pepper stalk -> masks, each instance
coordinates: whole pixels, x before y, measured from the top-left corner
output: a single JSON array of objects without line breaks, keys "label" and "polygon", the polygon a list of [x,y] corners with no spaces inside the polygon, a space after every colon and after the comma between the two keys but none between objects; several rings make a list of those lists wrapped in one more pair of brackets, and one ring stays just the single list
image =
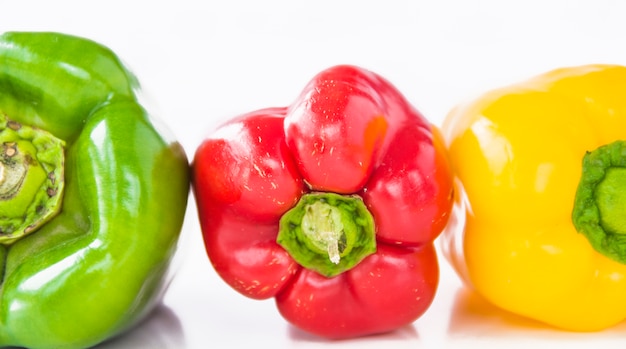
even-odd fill
[{"label": "pepper stalk", "polygon": [[0,213],[0,243],[8,245],[33,232],[52,218],[61,210],[64,184],[64,142],[46,131],[28,126],[9,119],[4,113],[0,112]]},{"label": "pepper stalk", "polygon": [[327,277],[336,276],[354,267],[367,256],[376,252],[375,226],[373,217],[359,196],[355,195],[343,195],[327,192],[313,192],[302,196],[297,205],[283,215],[280,221],[279,231],[276,242],[288,251],[294,260],[304,267],[315,271]]},{"label": "pepper stalk", "polygon": [[593,151],[589,152],[584,156],[582,174],[576,194],[572,217],[573,223],[577,230],[587,238],[594,249],[606,256],[621,263],[626,264],[626,220],[623,216],[626,212],[626,141],[615,141],[615,142],[602,146]]}]

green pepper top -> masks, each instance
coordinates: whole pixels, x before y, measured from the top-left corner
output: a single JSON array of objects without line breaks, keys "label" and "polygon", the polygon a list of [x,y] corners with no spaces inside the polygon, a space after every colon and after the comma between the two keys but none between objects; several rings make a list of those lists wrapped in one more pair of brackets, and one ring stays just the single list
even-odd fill
[{"label": "green pepper top", "polygon": [[0,243],[0,346],[19,346],[33,348],[80,348],[92,346],[123,331],[146,315],[160,298],[171,278],[170,266],[178,242],[187,202],[189,186],[187,157],[181,146],[167,138],[154,127],[151,117],[138,99],[139,85],[136,78],[108,48],[89,40],[56,33],[5,33],[0,38]]}]

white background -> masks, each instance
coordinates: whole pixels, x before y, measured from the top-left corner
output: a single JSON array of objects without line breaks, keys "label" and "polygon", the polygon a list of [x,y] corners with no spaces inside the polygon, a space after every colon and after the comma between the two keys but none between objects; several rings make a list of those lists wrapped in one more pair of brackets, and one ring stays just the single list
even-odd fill
[{"label": "white background", "polygon": [[[449,110],[459,102],[486,90],[558,67],[591,63],[626,63],[626,0],[557,1],[541,0],[511,1],[484,0],[380,1],[353,0],[283,1],[278,0],[220,1],[80,1],[58,0],[54,1],[0,0],[0,30],[59,31],[91,38],[112,48],[136,73],[151,98],[156,110],[185,148],[190,160],[204,135],[226,119],[258,108],[288,105],[313,75],[332,65],[344,63],[359,65],[381,74],[397,86],[428,119],[439,125]],[[561,332],[494,309],[466,290],[442,258],[441,280],[435,301],[425,315],[411,325],[390,334],[338,342],[327,342],[295,330],[280,317],[272,300],[254,302],[233,291],[214,273],[204,251],[192,197],[183,233],[178,273],[160,309],[147,321],[133,331],[101,347],[106,348],[212,348],[252,346],[272,348],[315,348],[328,345],[346,348],[471,348],[581,347],[623,348],[626,335],[626,324],[599,333],[585,334]]]}]

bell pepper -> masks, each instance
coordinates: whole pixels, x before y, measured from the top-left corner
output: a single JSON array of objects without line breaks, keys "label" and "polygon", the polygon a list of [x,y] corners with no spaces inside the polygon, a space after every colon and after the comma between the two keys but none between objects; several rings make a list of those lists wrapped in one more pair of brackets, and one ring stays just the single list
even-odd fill
[{"label": "bell pepper", "polygon": [[626,318],[626,234],[626,109],[626,67],[611,65],[586,65],[556,69],[519,83],[495,89],[455,108],[444,121],[442,129],[457,182],[454,216],[442,239],[445,254],[467,284],[491,303],[507,311],[568,331],[597,331],[614,325]]},{"label": "bell pepper", "polygon": [[431,304],[438,285],[439,269],[433,242],[446,225],[452,205],[452,176],[438,131],[385,78],[359,67],[340,65],[322,71],[309,82],[296,100],[290,106],[256,110],[230,120],[216,129],[197,148],[192,165],[192,183],[208,257],[220,277],[239,293],[254,299],[275,299],[280,314],[298,329],[326,338],[347,338],[391,331],[415,321]]},{"label": "bell pepper", "polygon": [[170,263],[176,251],[189,192],[189,165],[182,147],[153,125],[153,118],[140,101],[139,86],[135,77],[109,49],[91,40],[58,33],[8,32],[0,37],[0,345],[34,348],[82,348],[95,345],[125,331],[147,315],[159,301],[172,277]]}]

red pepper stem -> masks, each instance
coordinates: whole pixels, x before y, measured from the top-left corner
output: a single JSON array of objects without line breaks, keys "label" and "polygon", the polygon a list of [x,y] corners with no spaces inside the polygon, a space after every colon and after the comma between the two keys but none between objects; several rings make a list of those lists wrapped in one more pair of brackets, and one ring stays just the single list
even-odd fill
[{"label": "red pepper stem", "polygon": [[602,146],[591,152],[586,153],[583,159],[582,174],[576,194],[572,216],[573,223],[577,230],[587,238],[594,249],[606,256],[621,263],[626,264],[626,219],[624,215],[626,211],[626,141],[617,141],[610,144]]},{"label": "red pepper stem", "polygon": [[344,235],[344,227],[341,220],[341,213],[338,208],[321,201],[316,201],[311,204],[306,206],[304,215],[302,219],[301,225],[303,233],[315,247],[326,250],[328,254],[330,261],[335,264],[339,263],[341,258],[339,249],[339,245]]},{"label": "red pepper stem", "polygon": [[373,218],[360,197],[355,195],[342,195],[331,193],[316,192],[303,195],[297,205],[281,217],[277,242],[288,251],[294,260],[304,267],[316,271],[321,274],[328,277],[334,276],[352,268],[359,263],[362,259],[376,251],[375,227]]}]

